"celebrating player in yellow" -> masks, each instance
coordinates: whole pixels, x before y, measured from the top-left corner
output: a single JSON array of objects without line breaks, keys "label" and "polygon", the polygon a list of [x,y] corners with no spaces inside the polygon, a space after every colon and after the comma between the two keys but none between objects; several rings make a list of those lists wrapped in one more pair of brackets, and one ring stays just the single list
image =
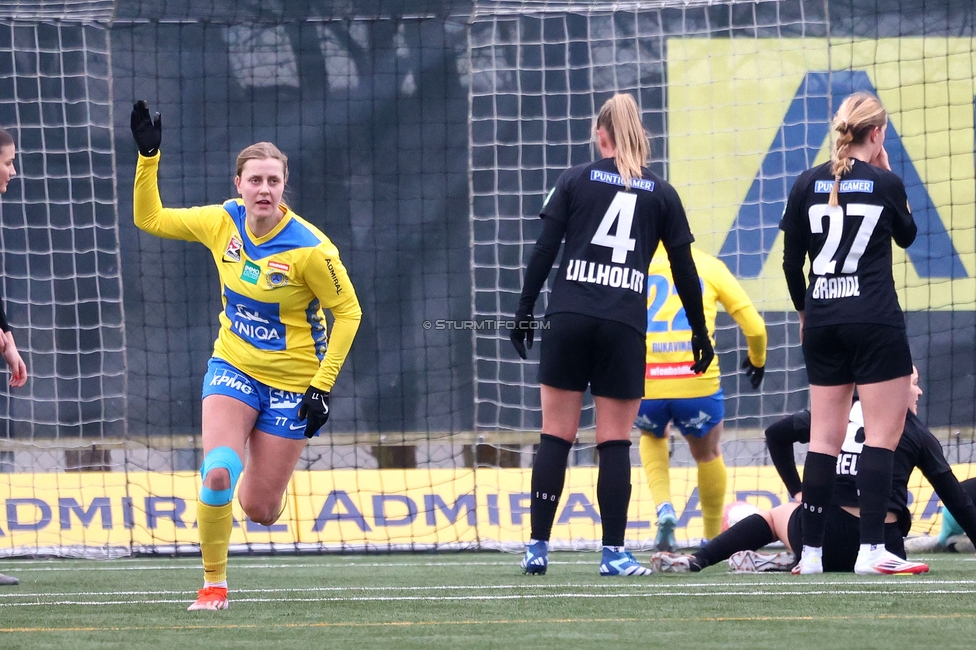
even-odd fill
[{"label": "celebrating player in yellow", "polygon": [[[164,209],[156,185],[162,122],[158,113],[153,121],[145,101],[134,105],[130,126],[140,151],[134,186],[134,220],[139,229],[163,237],[203,243],[210,249],[219,273],[222,305],[219,333],[203,384],[202,437],[204,456],[197,516],[206,582],[189,610],[219,610],[228,608],[226,571],[234,492],[240,478],[239,502],[250,520],[266,526],[274,523],[284,511],[284,493],[305,444],[328,421],[330,393],[359,327],[362,309],[334,244],[315,227],[291,211],[281,200],[288,176],[287,159],[272,143],[262,142],[246,147],[237,158],[235,185],[241,198],[217,205],[179,209]],[[335,321],[329,341],[322,309],[330,309]]]},{"label": "celebrating player in yellow", "polygon": [[[641,432],[640,454],[654,502],[657,506],[658,526],[656,545],[659,551],[674,550],[677,518],[672,502],[669,473],[669,428],[672,421],[686,438],[698,468],[698,486],[705,537],[711,539],[719,534],[727,480],[720,444],[725,409],[718,361],[713,361],[704,373],[696,375],[689,370],[693,355],[689,341],[690,326],[680,299],[675,292],[666,250],[659,246],[649,266],[645,392],[636,423]],[[714,338],[717,303],[721,304],[742,329],[748,343],[748,358],[742,363],[754,389],[758,389],[764,375],[767,336],[764,322],[743,289],[723,262],[694,248],[692,253],[702,284],[703,303],[709,334]]]}]

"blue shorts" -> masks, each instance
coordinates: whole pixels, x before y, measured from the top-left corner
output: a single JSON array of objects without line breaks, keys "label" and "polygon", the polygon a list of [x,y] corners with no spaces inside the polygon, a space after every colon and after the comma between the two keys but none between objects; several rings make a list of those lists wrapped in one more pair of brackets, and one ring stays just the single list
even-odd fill
[{"label": "blue shorts", "polygon": [[303,439],[305,435],[306,420],[298,418],[298,410],[304,395],[300,393],[274,388],[256,380],[237,369],[222,359],[212,357],[208,363],[208,371],[204,378],[202,395],[204,399],[210,395],[224,395],[239,400],[259,412],[255,427],[260,430],[276,436],[292,439]]},{"label": "blue shorts", "polygon": [[670,399],[648,399],[642,400],[637,419],[635,423],[638,428],[659,438],[664,437],[666,425],[672,420],[683,436],[704,437],[724,419],[724,394],[721,388],[709,397]]}]

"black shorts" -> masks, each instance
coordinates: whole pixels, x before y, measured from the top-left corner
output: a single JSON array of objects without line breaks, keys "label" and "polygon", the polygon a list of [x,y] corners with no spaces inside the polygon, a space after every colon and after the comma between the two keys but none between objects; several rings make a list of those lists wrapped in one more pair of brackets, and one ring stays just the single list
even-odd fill
[{"label": "black shorts", "polygon": [[[825,572],[853,572],[860,545],[860,518],[832,504],[827,510],[822,561]],[[797,507],[791,515],[788,524],[788,538],[795,555],[799,557],[802,550],[802,508]],[[905,560],[904,540],[898,523],[885,523],[885,546],[887,550]]]},{"label": "black shorts", "polygon": [[582,392],[589,386],[592,395],[618,399],[639,399],[643,397],[646,350],[646,335],[623,323],[575,313],[561,312],[547,316],[548,328],[543,333],[540,352],[539,383],[561,389]]},{"label": "black shorts", "polygon": [[810,385],[836,386],[854,383],[861,384],[870,384],[912,375],[912,357],[905,328],[873,324],[839,324],[804,329],[802,347]]}]

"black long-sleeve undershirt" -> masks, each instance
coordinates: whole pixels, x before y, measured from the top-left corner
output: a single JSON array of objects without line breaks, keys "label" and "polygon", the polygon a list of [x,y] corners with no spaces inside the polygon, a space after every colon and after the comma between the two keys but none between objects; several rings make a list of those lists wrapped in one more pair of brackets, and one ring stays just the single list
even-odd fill
[{"label": "black long-sleeve undershirt", "polygon": [[702,299],[702,291],[699,276],[692,255],[690,243],[668,248],[666,246],[675,288],[685,310],[689,324],[694,332],[707,334]]},{"label": "black long-sleeve undershirt", "polygon": [[535,245],[526,269],[525,276],[517,312],[519,316],[531,315],[539,295],[556,259],[566,231],[566,222],[555,219],[548,218],[543,220],[543,230]]},{"label": "black long-sleeve undershirt", "polygon": [[[789,494],[793,496],[802,491],[802,483],[796,465],[796,460],[794,454],[794,443],[809,443],[809,414],[805,410],[782,418],[765,430],[765,437],[770,457],[777,471],[787,488]],[[805,426],[801,423],[797,427],[797,418],[806,418]]]},{"label": "black long-sleeve undershirt", "polygon": [[788,290],[796,311],[801,312],[805,310],[806,279],[804,273],[804,268],[807,252],[807,243],[804,236],[787,231],[784,238],[783,269]]},{"label": "black long-sleeve undershirt", "polygon": [[0,295],[0,331],[9,332],[10,328],[7,320],[5,315],[5,311],[3,306],[3,302],[2,295]]},{"label": "black long-sleeve undershirt", "polygon": [[976,507],[953,473],[949,471],[932,476],[926,476],[944,505],[963,529],[971,540],[976,540]]}]

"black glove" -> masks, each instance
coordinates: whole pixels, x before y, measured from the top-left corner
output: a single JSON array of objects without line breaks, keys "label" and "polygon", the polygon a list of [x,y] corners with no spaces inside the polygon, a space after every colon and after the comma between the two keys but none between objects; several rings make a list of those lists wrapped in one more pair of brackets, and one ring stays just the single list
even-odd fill
[{"label": "black glove", "polygon": [[134,103],[131,118],[131,129],[140,153],[144,156],[149,157],[154,156],[158,151],[161,141],[161,117],[159,113],[155,113],[155,119],[151,119],[148,105],[145,100],[140,100]]},{"label": "black glove", "polygon": [[303,420],[308,419],[304,435],[308,438],[312,438],[329,419],[330,409],[330,392],[310,385],[305,393],[298,411],[298,417]]},{"label": "black glove", "polygon": [[765,369],[764,366],[756,366],[752,364],[748,357],[741,363],[741,368],[745,370],[745,374],[749,379],[753,389],[758,389],[763,381]]},{"label": "black glove", "polygon": [[705,372],[714,358],[714,352],[707,329],[692,333],[692,349],[695,362],[690,369],[696,374],[700,374]]},{"label": "black glove", "polygon": [[531,313],[516,312],[514,319],[515,321],[515,326],[510,333],[510,338],[517,353],[523,360],[528,358],[526,348],[531,349],[534,341],[534,331],[532,328],[533,319]]}]

